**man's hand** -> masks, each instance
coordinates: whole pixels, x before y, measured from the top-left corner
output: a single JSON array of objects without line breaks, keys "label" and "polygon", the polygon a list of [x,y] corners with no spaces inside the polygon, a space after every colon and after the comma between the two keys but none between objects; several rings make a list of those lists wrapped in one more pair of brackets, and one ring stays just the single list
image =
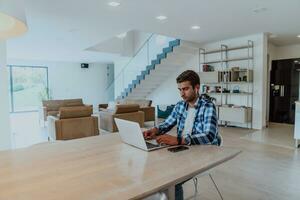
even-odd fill
[{"label": "man's hand", "polygon": [[167,134],[159,136],[157,136],[156,141],[159,143],[161,143],[169,145],[178,145],[177,137],[172,136]]},{"label": "man's hand", "polygon": [[143,135],[145,139],[154,139],[157,133],[158,133],[158,130],[155,126],[154,128],[147,130],[143,132]]}]

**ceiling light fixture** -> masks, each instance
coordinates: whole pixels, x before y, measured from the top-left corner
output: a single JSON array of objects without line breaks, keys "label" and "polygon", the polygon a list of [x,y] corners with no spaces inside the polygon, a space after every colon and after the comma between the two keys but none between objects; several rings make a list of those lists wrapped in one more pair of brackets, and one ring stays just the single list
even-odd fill
[{"label": "ceiling light fixture", "polygon": [[191,27],[191,29],[196,30],[200,29],[200,26],[195,25]]},{"label": "ceiling light fixture", "polygon": [[120,6],[120,4],[121,3],[117,2],[111,1],[113,2],[109,2],[108,5],[114,7]]},{"label": "ceiling light fixture", "polygon": [[297,35],[298,38],[300,38],[300,35]]},{"label": "ceiling light fixture", "polygon": [[24,5],[21,0],[2,0],[0,3],[0,25],[1,23],[0,30],[0,40],[3,39],[7,39],[11,37],[19,36],[27,31],[27,27],[25,14]]},{"label": "ceiling light fixture", "polygon": [[166,20],[168,18],[166,16],[162,15],[158,16],[157,15],[156,19],[160,20],[163,21],[161,20]]}]

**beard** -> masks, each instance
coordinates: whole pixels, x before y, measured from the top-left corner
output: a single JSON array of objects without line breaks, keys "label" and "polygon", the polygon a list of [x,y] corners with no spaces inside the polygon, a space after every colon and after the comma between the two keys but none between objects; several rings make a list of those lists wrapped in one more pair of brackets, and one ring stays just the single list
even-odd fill
[{"label": "beard", "polygon": [[190,103],[188,102],[193,102],[198,96],[196,92],[195,93],[189,96],[182,96],[182,98],[185,102]]}]

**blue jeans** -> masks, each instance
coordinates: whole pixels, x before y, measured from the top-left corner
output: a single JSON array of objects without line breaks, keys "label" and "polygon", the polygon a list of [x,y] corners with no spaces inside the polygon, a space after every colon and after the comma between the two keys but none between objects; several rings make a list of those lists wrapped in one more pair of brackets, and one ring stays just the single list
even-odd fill
[{"label": "blue jeans", "polygon": [[183,190],[183,186],[182,186],[184,182],[180,183],[175,185],[175,200],[184,200]]}]

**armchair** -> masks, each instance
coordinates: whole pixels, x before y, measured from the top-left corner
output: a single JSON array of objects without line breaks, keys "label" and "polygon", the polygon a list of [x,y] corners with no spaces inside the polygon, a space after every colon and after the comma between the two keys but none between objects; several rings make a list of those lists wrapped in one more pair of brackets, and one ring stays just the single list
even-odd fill
[{"label": "armchair", "polygon": [[74,107],[60,107],[58,116],[48,116],[48,127],[49,139],[54,140],[66,140],[79,138],[91,136],[99,135],[98,122],[98,118],[94,116],[91,116],[93,111],[91,106],[78,106]]},{"label": "armchair", "polygon": [[156,122],[155,121],[155,107],[153,107],[151,106],[152,102],[151,100],[135,99],[125,99],[127,100],[122,100],[117,103],[122,104],[138,104],[140,108],[138,109],[143,112],[144,112],[144,114],[145,122],[152,121]]},{"label": "armchair", "polygon": [[43,119],[43,121],[47,121],[47,116],[57,116],[59,113],[59,109],[62,107],[69,107],[84,106],[82,99],[63,99],[61,100],[43,100],[42,103],[42,107],[40,110],[40,119]]},{"label": "armchair", "polygon": [[126,105],[116,105],[114,110],[108,109],[103,109],[102,107],[99,113],[100,119],[100,129],[102,129],[110,132],[114,132],[118,131],[118,130],[115,123],[114,118],[118,118],[136,122],[142,127],[144,127],[144,113],[141,111],[139,111],[139,105],[135,104],[130,104]]}]

